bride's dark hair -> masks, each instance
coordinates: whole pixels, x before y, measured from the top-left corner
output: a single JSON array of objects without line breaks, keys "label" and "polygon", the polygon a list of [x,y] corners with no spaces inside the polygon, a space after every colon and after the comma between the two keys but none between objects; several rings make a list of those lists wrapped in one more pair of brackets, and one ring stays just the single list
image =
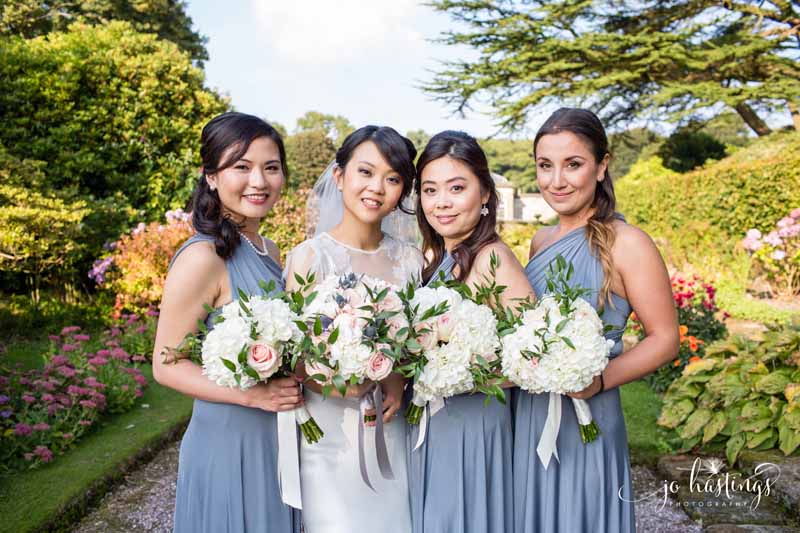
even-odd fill
[{"label": "bride's dark hair", "polygon": [[443,157],[449,157],[465,164],[479,180],[482,193],[489,192],[489,198],[486,204],[489,212],[486,216],[480,216],[478,223],[470,235],[453,249],[451,253],[458,267],[456,278],[462,282],[467,277],[477,255],[483,247],[501,239],[496,231],[496,223],[498,196],[485,153],[473,137],[461,131],[443,131],[430,139],[417,162],[417,177],[415,188],[417,199],[416,214],[423,240],[423,253],[426,258],[426,263],[422,273],[423,281],[427,282],[434,273],[444,257],[445,249],[443,238],[434,229],[427,220],[421,206],[421,176],[424,168],[433,161]]},{"label": "bride's dark hair", "polygon": [[403,201],[411,192],[416,174],[414,163],[417,151],[412,142],[391,127],[383,126],[368,125],[360,128],[348,135],[336,153],[335,160],[339,168],[344,169],[350,160],[356,148],[367,140],[374,143],[391,168],[403,178],[403,188],[398,204],[399,209],[409,214],[413,214],[413,211],[406,210],[402,205]]},{"label": "bride's dark hair", "polygon": [[[267,137],[273,140],[278,147],[283,175],[288,180],[285,149],[282,138],[275,128],[258,117],[236,112],[228,112],[214,118],[206,124],[202,131],[200,152],[203,166],[193,194],[192,205],[192,223],[196,231],[214,237],[216,253],[223,259],[230,257],[240,243],[239,231],[240,227],[225,213],[218,192],[210,188],[205,176],[215,174],[230,167],[244,155],[253,141],[261,137]],[[224,153],[230,149],[229,155],[223,160]]]}]

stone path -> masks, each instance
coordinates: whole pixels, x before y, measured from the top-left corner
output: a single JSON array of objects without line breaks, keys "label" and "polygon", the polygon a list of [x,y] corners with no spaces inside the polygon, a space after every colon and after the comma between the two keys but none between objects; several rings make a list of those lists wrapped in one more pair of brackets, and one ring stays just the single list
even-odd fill
[{"label": "stone path", "polygon": [[[179,444],[170,445],[147,464],[128,475],[123,483],[106,495],[97,508],[72,529],[77,533],[134,532],[171,532],[172,514],[174,504]],[[650,469],[636,465],[632,472],[636,499],[647,498],[636,504],[637,531],[641,533],[702,533],[702,528],[690,519],[682,509],[672,506],[662,506],[661,494],[656,494],[663,484]]]}]

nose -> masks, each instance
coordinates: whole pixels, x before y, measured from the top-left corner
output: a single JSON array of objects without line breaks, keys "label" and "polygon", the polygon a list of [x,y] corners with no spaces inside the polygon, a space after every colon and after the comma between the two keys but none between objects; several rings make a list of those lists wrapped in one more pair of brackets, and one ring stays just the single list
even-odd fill
[{"label": "nose", "polygon": [[385,194],[385,188],[384,179],[380,177],[376,177],[368,181],[367,190],[376,194],[381,195]]},{"label": "nose", "polygon": [[263,189],[267,187],[268,183],[265,174],[265,170],[256,166],[250,174],[249,185],[254,188]]},{"label": "nose", "polygon": [[563,176],[562,171],[562,167],[558,166],[553,166],[551,181],[551,186],[555,188],[563,187],[566,183]]},{"label": "nose", "polygon": [[437,196],[435,202],[435,207],[439,209],[446,209],[452,207],[452,202],[449,197],[445,192],[440,192]]}]

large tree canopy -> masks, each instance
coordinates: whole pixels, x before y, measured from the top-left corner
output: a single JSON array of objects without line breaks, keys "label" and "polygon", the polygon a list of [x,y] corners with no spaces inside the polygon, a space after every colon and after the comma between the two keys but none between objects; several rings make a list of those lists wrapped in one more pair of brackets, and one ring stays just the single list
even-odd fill
[{"label": "large tree canopy", "polygon": [[640,117],[674,121],[732,109],[759,135],[770,133],[762,115],[778,110],[791,112],[795,128],[800,130],[800,1],[643,0],[636,2],[617,0],[433,0],[431,5],[460,23],[441,38],[445,44],[471,46],[479,52],[476,60],[448,61],[424,87],[427,92],[461,112],[476,102],[489,103],[498,113],[500,127],[508,131],[524,125],[532,112],[550,104],[582,105],[594,109],[609,123],[624,123]]},{"label": "large tree canopy", "polygon": [[124,20],[130,22],[137,31],[148,33],[156,33],[160,38],[171,41],[190,54],[192,59],[201,61],[209,58],[205,46],[206,39],[192,29],[192,19],[187,15],[185,2],[177,0],[137,0],[133,1],[105,0],[80,1],[70,0],[57,0],[44,2],[39,0],[0,0],[0,35],[17,35],[29,38],[46,34],[53,31],[64,31],[71,23],[80,22],[91,24],[101,24],[114,20]]}]

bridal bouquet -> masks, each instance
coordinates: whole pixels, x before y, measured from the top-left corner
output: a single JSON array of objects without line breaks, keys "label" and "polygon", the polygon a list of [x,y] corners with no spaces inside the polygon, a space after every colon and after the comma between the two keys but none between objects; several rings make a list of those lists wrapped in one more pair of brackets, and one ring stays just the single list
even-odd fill
[{"label": "bridal bouquet", "polygon": [[[268,284],[261,284],[265,294],[249,296],[240,289],[239,299],[222,307],[218,316],[214,320],[214,329],[208,330],[203,322],[199,322],[199,334],[189,334],[177,349],[166,350],[168,362],[187,357],[201,365],[203,374],[218,385],[245,390],[274,376],[284,376],[293,371],[297,358],[291,356],[294,346],[301,342],[303,335],[297,324],[299,317],[281,295],[269,296],[276,289],[273,281]],[[322,437],[322,432],[305,407],[301,406],[294,410],[295,418],[309,444],[316,442]],[[206,311],[211,313],[212,309],[206,305]]]},{"label": "bridal bouquet", "polygon": [[[351,273],[341,276],[328,276],[313,287],[313,291],[306,300],[298,326],[306,334],[299,346],[308,373],[311,378],[322,384],[323,395],[327,397],[334,388],[344,396],[348,384],[355,385],[370,380],[377,382],[389,376],[398,360],[402,357],[404,341],[408,331],[408,323],[403,312],[403,305],[394,287],[387,282],[364,275]],[[306,280],[298,276],[298,283],[303,287],[308,287],[314,281],[312,277]]]},{"label": "bridal bouquet", "polygon": [[[608,363],[608,355],[615,342],[603,338],[604,326],[595,309],[580,296],[586,290],[568,287],[567,281],[572,273],[572,266],[567,267],[565,260],[559,255],[547,281],[549,294],[521,314],[508,334],[502,337],[501,364],[503,372],[511,382],[532,393],[546,393],[563,394],[581,391],[591,384],[595,376],[601,373]],[[592,419],[590,408],[586,401],[573,399],[582,441],[586,443],[595,440],[599,432],[597,425]],[[554,425],[557,434],[558,421],[551,421]]]},{"label": "bridal bouquet", "polygon": [[477,304],[450,286],[434,286],[415,289],[409,286],[404,296],[412,336],[405,344],[412,355],[408,364],[404,368],[406,374],[414,377],[413,398],[406,412],[406,419],[411,424],[418,424],[425,407],[430,401],[441,405],[442,400],[448,397],[475,390],[497,396],[492,387],[498,359],[497,352],[500,345],[497,333],[497,321],[492,310],[488,306]]}]

